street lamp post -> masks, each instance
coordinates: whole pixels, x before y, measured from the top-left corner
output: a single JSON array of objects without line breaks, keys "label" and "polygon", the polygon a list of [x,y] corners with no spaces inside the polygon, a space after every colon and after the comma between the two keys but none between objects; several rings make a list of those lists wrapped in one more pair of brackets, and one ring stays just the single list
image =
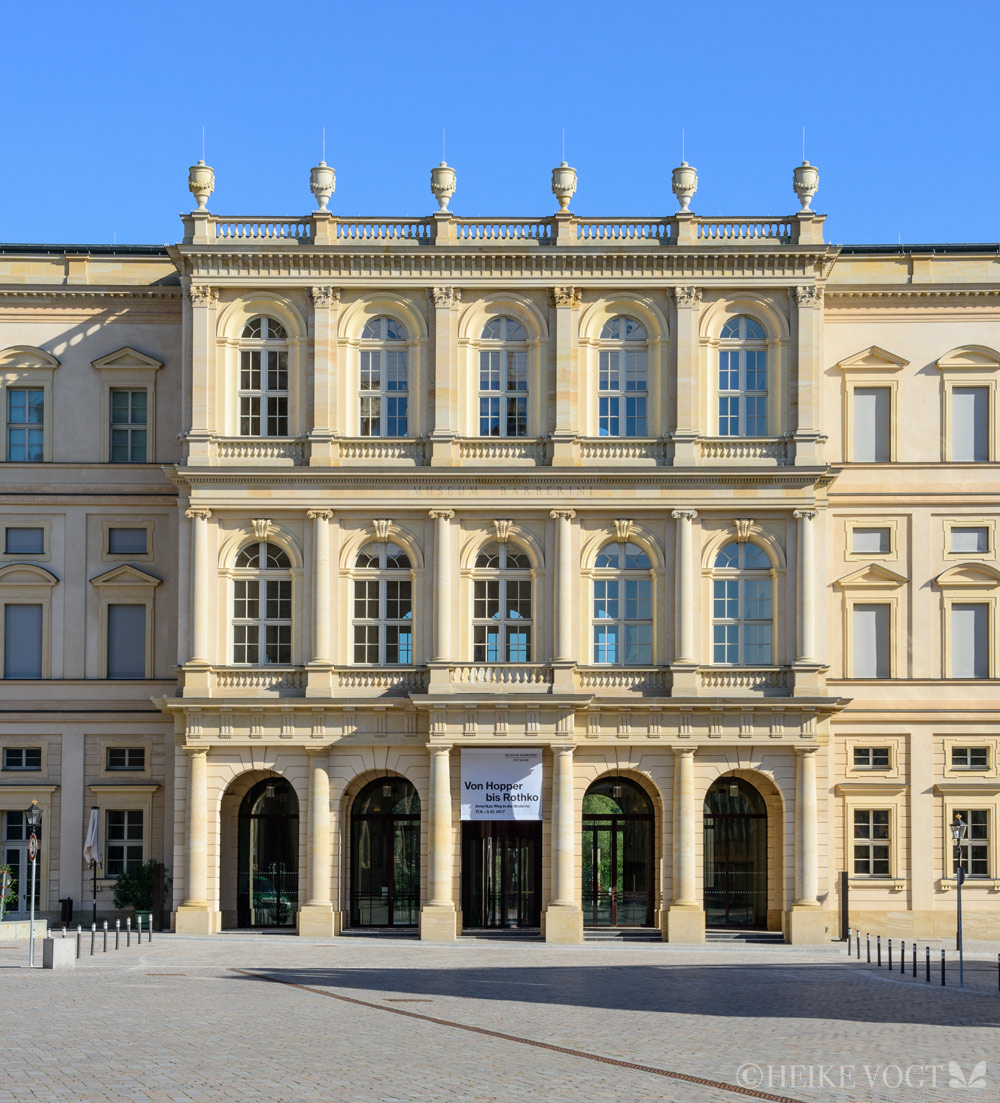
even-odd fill
[{"label": "street lamp post", "polygon": [[962,819],[960,814],[956,815],[951,831],[955,846],[957,893],[957,927],[956,946],[959,956],[959,966],[960,986],[964,986],[964,959],[962,921],[962,885],[965,879],[963,842],[968,830],[968,826]]},{"label": "street lamp post", "polygon": [[26,812],[26,820],[29,836],[29,859],[31,866],[29,940],[29,967],[34,966],[34,930],[37,866],[38,844],[37,838],[42,818],[42,812],[34,799]]}]

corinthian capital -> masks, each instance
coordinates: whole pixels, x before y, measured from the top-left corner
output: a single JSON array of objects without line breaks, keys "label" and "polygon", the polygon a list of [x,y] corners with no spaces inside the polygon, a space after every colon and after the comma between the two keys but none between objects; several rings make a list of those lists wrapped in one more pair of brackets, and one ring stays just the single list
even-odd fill
[{"label": "corinthian capital", "polygon": [[461,302],[461,293],[460,289],[453,287],[432,287],[430,293],[435,307],[448,307],[456,305]]},{"label": "corinthian capital", "polygon": [[555,287],[551,289],[551,298],[553,306],[557,307],[579,307],[581,302],[581,289],[573,287]]},{"label": "corinthian capital", "polygon": [[340,303],[340,298],[341,294],[340,289],[328,286],[314,286],[310,288],[310,294],[314,307],[329,308]]},{"label": "corinthian capital", "polygon": [[189,295],[192,305],[197,306],[206,306],[215,304],[218,300],[218,290],[208,285],[192,284],[189,289]]},{"label": "corinthian capital", "polygon": [[700,306],[702,299],[702,288],[693,286],[678,286],[673,289],[675,302],[678,307],[691,308]]},{"label": "corinthian capital", "polygon": [[794,286],[793,291],[796,302],[798,306],[820,307],[823,303],[824,292],[823,288],[814,284]]}]

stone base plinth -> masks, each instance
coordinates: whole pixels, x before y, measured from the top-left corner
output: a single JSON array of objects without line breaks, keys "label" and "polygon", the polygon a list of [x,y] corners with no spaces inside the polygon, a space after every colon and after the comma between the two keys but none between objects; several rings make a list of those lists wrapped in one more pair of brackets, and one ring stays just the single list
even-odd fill
[{"label": "stone base plinth", "polygon": [[[0,941],[17,940],[28,940],[30,930],[30,923],[29,919],[7,920],[0,922]],[[47,920],[36,918],[34,925],[35,938],[45,938],[48,934],[48,924]]]},{"label": "stone base plinth", "polygon": [[221,929],[221,913],[207,906],[187,905],[181,905],[174,914],[174,931],[178,934],[186,934],[205,935],[218,933]]},{"label": "stone base plinth", "polygon": [[457,913],[453,906],[425,905],[421,910],[419,920],[419,931],[421,940],[438,941],[448,941],[455,940],[457,936]]},{"label": "stone base plinth", "polygon": [[793,906],[786,915],[785,928],[786,942],[790,944],[821,944],[827,942],[830,936],[827,927],[827,918],[822,908],[818,906]]},{"label": "stone base plinth", "polygon": [[336,916],[332,905],[313,905],[305,904],[299,910],[297,916],[297,934],[306,937],[332,937],[338,933],[336,927]]},{"label": "stone base plinth", "polygon": [[76,953],[76,938],[46,938],[43,942],[43,969],[75,969]]},{"label": "stone base plinth", "polygon": [[546,942],[560,944],[577,944],[583,942],[583,917],[582,910],[574,906],[550,905],[545,912],[545,921],[544,936]]},{"label": "stone base plinth", "polygon": [[705,942],[705,914],[702,908],[695,905],[673,905],[666,911],[663,931],[666,942],[689,944],[696,944]]}]

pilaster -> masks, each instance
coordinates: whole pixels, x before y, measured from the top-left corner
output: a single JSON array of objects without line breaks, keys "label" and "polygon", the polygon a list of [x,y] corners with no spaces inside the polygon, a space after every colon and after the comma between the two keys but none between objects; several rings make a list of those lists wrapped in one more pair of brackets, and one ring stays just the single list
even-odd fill
[{"label": "pilaster", "polygon": [[696,831],[694,785],[694,749],[675,747],[674,814],[674,895],[666,914],[664,936],[668,941],[683,943],[699,943],[704,941],[705,916],[701,901],[697,898],[696,859],[695,835]]},{"label": "pilaster", "polygon": [[330,525],[333,515],[332,510],[307,510],[307,516],[313,523],[313,573],[311,622],[312,626],[312,654],[307,665],[306,697],[332,697],[332,648],[331,625],[336,622],[336,611],[333,606],[331,579]]},{"label": "pilaster", "polygon": [[430,293],[434,308],[434,350],[433,373],[434,385],[433,424],[431,432],[431,466],[455,466],[458,462],[457,442],[459,402],[456,327],[455,322],[457,309],[461,301],[461,292],[456,287],[433,287]]},{"label": "pilaster", "polygon": [[428,813],[429,883],[428,899],[420,911],[420,937],[424,940],[439,941],[454,940],[457,936],[457,911],[453,895],[453,843],[450,744],[430,746],[430,797]]},{"label": "pilaster", "polygon": [[175,913],[175,932],[181,934],[216,934],[221,926],[221,914],[210,905],[208,895],[207,849],[208,845],[207,748],[184,748],[188,758],[188,792],[187,821],[185,831],[186,897]]},{"label": "pilaster", "polygon": [[796,466],[814,466],[822,463],[822,443],[827,438],[821,433],[822,415],[822,360],[823,338],[823,288],[813,284],[793,287],[794,298],[797,306],[796,395],[797,420],[794,430]]},{"label": "pilaster", "polygon": [[340,298],[340,289],[328,286],[315,286],[309,289],[313,306],[313,424],[309,435],[310,445],[309,466],[331,466],[339,463],[339,453],[335,439],[338,435],[338,356],[337,333]]},{"label": "pilaster", "polygon": [[553,773],[552,844],[551,857],[554,898],[550,901],[545,914],[545,938],[547,942],[562,943],[578,943],[583,941],[583,915],[580,903],[576,898],[575,881],[577,842],[580,832],[576,822],[573,777],[573,745],[555,745],[551,748],[553,755]]},{"label": "pilaster", "polygon": [[553,447],[552,466],[578,465],[580,459],[574,443],[579,434],[579,389],[576,385],[578,367],[580,288],[558,287],[552,290],[552,304],[555,316],[555,415],[552,433]]},{"label": "pilaster", "polygon": [[675,589],[674,599],[675,621],[675,657],[671,665],[673,692],[675,696],[695,696],[698,691],[694,628],[695,612],[695,597],[698,587],[694,566],[693,522],[698,515],[695,509],[677,509],[670,514],[676,523]]},{"label": "pilaster", "polygon": [[218,290],[210,286],[192,283],[188,288],[191,324],[190,379],[191,393],[190,398],[191,422],[186,432],[188,462],[207,462],[209,457],[209,440],[216,431],[216,379],[219,369],[216,346]]},{"label": "pilaster", "polygon": [[674,433],[674,466],[692,466],[696,461],[696,441],[700,434],[700,383],[701,377],[700,358],[699,323],[702,294],[701,288],[693,286],[679,286],[674,288],[674,298],[676,310],[676,426]]}]

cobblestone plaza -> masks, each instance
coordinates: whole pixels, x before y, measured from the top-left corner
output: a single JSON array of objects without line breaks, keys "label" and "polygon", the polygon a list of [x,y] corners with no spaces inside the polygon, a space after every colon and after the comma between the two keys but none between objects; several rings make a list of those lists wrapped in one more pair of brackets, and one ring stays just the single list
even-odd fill
[{"label": "cobblestone plaza", "polygon": [[819,1101],[961,1101],[977,1076],[982,1083],[972,1098],[996,1099],[1000,1063],[996,1060],[1000,1002],[993,973],[970,966],[971,987],[963,991],[881,973],[846,956],[842,946],[603,944],[553,947],[536,940],[464,939],[447,944],[383,938],[316,939],[235,935],[207,938],[162,935],[150,943],[90,957],[87,937],[75,972],[23,969],[24,943],[8,944],[0,955],[0,986],[10,1009],[0,1047],[0,1103],[241,1103],[306,1101],[402,1103],[547,1100],[709,1103],[741,1098]]}]

